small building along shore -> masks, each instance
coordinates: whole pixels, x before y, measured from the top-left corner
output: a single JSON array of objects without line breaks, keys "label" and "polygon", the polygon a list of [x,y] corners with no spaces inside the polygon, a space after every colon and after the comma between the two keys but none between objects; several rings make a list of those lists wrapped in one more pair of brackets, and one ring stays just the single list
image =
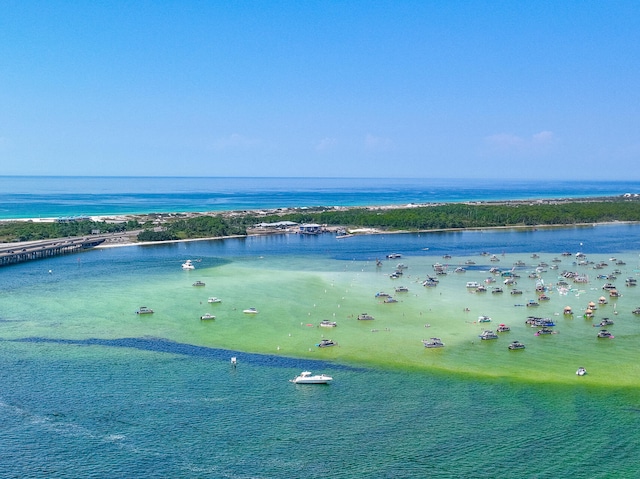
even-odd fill
[{"label": "small building along shore", "polygon": [[266,222],[254,224],[251,229],[251,233],[257,234],[278,233],[285,233],[292,232],[293,229],[298,226],[298,223],[293,222],[289,221],[279,221],[281,222],[265,223]]},{"label": "small building along shore", "polygon": [[323,225],[312,223],[300,224],[289,221],[279,221],[281,222],[265,223],[260,223],[253,225],[251,233],[287,233],[296,232],[300,234],[309,234],[311,235],[320,234],[326,231],[325,225]]},{"label": "small building along shore", "polygon": [[323,232],[324,230],[323,226],[318,224],[313,223],[309,223],[307,224],[303,224],[299,226],[299,232],[302,234],[319,234]]}]

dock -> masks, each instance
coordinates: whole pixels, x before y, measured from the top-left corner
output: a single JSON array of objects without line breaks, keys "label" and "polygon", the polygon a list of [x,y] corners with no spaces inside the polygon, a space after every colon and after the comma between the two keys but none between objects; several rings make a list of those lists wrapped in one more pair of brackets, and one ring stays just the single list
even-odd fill
[{"label": "dock", "polygon": [[61,255],[75,253],[92,248],[101,244],[107,239],[107,236],[86,236],[80,237],[64,238],[0,245],[0,266],[5,266],[33,260],[43,259]]}]

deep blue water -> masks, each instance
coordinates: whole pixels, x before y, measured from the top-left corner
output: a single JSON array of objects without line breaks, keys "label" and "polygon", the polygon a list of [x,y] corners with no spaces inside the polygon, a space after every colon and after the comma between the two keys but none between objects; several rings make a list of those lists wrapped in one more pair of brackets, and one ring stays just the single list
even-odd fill
[{"label": "deep blue water", "polygon": [[640,182],[584,181],[543,181],[428,179],[317,178],[246,178],[68,177],[0,177],[0,219],[52,217],[83,215],[104,215],[132,213],[212,211],[313,206],[400,205],[414,203],[477,201],[517,199],[569,198],[599,196],[615,196],[627,193],[640,193]]}]

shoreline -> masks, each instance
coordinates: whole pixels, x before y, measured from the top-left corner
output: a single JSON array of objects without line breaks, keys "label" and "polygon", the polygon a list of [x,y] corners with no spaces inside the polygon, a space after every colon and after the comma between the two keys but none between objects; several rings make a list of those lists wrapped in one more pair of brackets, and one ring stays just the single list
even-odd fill
[{"label": "shoreline", "polygon": [[[521,230],[556,229],[579,228],[585,228],[601,226],[630,224],[640,224],[640,222],[624,221],[609,221],[611,222],[587,223],[579,223],[568,225],[524,225],[502,226],[475,228],[443,228],[411,231],[409,230],[383,230],[376,228],[359,228],[356,230],[350,230],[346,228],[348,234],[340,236],[336,236],[337,239],[347,239],[362,236],[393,234],[424,234],[444,232],[487,231],[510,230],[508,229]],[[288,231],[283,231],[279,232],[252,233],[245,236],[241,235],[220,236],[161,241],[141,242],[104,243],[94,247],[95,249],[121,247],[154,245],[202,241],[210,241],[239,238],[245,238],[253,236],[264,236],[294,234],[299,234],[299,233]],[[345,229],[345,227],[336,226],[331,229]],[[349,231],[358,231],[354,233],[349,233]],[[331,232],[320,233],[323,234],[330,234]]]},{"label": "shoreline", "polygon": [[[623,199],[637,199],[638,195],[625,194],[613,196],[574,198],[570,197],[543,199],[503,200],[419,203],[360,206],[331,206],[293,207],[241,210],[229,210],[198,212],[178,212],[156,213],[94,215],[83,217],[94,222],[119,223],[134,221],[141,223],[152,221],[157,224],[162,225],[175,219],[189,219],[205,216],[220,216],[224,218],[232,218],[240,216],[253,216],[257,218],[276,215],[282,215],[319,210],[346,211],[357,209],[363,209],[371,211],[400,210],[458,204],[473,206],[507,205],[512,206],[526,205],[530,206],[615,201]],[[338,239],[346,239],[358,236],[389,234],[427,233],[464,231],[525,230],[584,227],[612,224],[635,224],[640,222],[634,221],[618,221],[614,221],[565,224],[549,224],[527,225],[519,224],[499,226],[441,228],[410,230],[391,230],[373,227],[355,227],[351,228],[347,225],[324,226],[324,232],[337,234],[342,231],[347,233],[337,236]],[[100,235],[106,237],[105,242],[94,248],[105,248],[129,246],[139,246],[197,241],[201,241],[271,235],[296,234],[297,232],[289,229],[279,230],[256,228],[247,228],[247,235],[216,236],[197,238],[189,238],[161,241],[136,241],[138,230]],[[53,223],[59,219],[51,217],[39,218],[0,219],[0,224],[14,222]],[[23,242],[5,243],[5,245],[22,244]]]}]

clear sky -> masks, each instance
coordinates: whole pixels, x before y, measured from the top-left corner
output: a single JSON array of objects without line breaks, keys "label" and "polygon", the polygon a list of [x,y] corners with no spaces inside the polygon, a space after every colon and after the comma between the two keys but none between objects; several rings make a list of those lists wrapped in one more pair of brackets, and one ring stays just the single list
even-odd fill
[{"label": "clear sky", "polygon": [[640,2],[636,1],[148,1],[51,1],[7,0],[0,3],[0,175],[56,175],[433,177],[640,179]]}]

